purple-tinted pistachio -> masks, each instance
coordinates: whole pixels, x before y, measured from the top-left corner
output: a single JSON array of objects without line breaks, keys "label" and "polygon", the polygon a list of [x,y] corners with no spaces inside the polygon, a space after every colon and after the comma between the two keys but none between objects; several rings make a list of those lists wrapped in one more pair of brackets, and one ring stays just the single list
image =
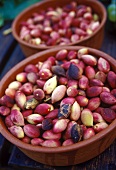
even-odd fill
[{"label": "purple-tinted pistachio", "polygon": [[26,95],[31,95],[33,92],[33,87],[32,83],[28,82],[26,83],[25,83],[18,89],[20,90]]},{"label": "purple-tinted pistachio", "polygon": [[38,72],[38,68],[33,64],[28,64],[24,69],[24,71],[28,73],[31,72],[37,73]]},{"label": "purple-tinted pistachio", "polygon": [[99,97],[94,97],[90,99],[89,98],[87,108],[92,111],[93,111],[99,107],[101,103],[101,101]]},{"label": "purple-tinted pistachio", "polygon": [[84,90],[80,89],[78,89],[78,96],[86,96],[86,92]]},{"label": "purple-tinted pistachio", "polygon": [[50,119],[48,118],[53,119],[57,118],[58,114],[58,109],[55,109],[53,110],[46,115],[45,118]]},{"label": "purple-tinted pistachio", "polygon": [[91,111],[88,109],[86,108],[82,110],[81,115],[81,120],[84,125],[89,126],[93,126],[93,115]]},{"label": "purple-tinted pistachio", "polygon": [[40,144],[43,146],[46,147],[57,147],[61,146],[61,144],[59,140],[53,139],[47,139],[49,140],[46,140]]},{"label": "purple-tinted pistachio", "polygon": [[15,100],[18,106],[23,110],[26,102],[26,96],[23,92],[19,91],[16,91],[15,96]]},{"label": "purple-tinted pistachio", "polygon": [[72,139],[69,139],[65,140],[62,144],[62,146],[68,146],[74,144],[73,140]]},{"label": "purple-tinted pistachio", "polygon": [[95,78],[96,79],[97,79],[104,83],[105,83],[106,79],[106,74],[102,71],[98,71],[97,73],[96,71]]},{"label": "purple-tinted pistachio", "polygon": [[109,62],[105,59],[101,57],[98,59],[98,69],[103,72],[106,73],[108,73],[110,70],[110,66]]},{"label": "purple-tinted pistachio", "polygon": [[74,43],[76,43],[80,38],[78,34],[72,34],[71,38],[71,42]]},{"label": "purple-tinted pistachio", "polygon": [[58,79],[58,80],[59,85],[67,85],[68,81],[67,77],[62,77],[61,75]]},{"label": "purple-tinted pistachio", "polygon": [[59,110],[58,113],[58,117],[59,119],[66,118],[70,115],[71,111],[71,106],[73,105],[69,104],[65,104],[61,105]]},{"label": "purple-tinted pistachio", "polygon": [[62,98],[63,100],[64,95],[65,97],[66,91],[66,86],[64,85],[60,85],[56,87],[52,93],[51,98],[52,103],[54,103],[60,101]]},{"label": "purple-tinted pistachio", "polygon": [[18,90],[21,86],[22,85],[21,82],[17,81],[12,81],[8,86],[8,88],[15,89],[13,90]]},{"label": "purple-tinted pistachio", "polygon": [[50,78],[51,76],[52,78],[52,72],[48,69],[41,69],[38,74],[40,78],[41,79],[46,80]]},{"label": "purple-tinted pistachio", "polygon": [[31,139],[30,143],[35,146],[40,146],[41,143],[45,141],[44,140],[40,138],[34,138],[32,139]]},{"label": "purple-tinted pistachio", "polygon": [[91,86],[99,86],[103,87],[104,85],[101,80],[97,79],[90,79],[89,84]]},{"label": "purple-tinted pistachio", "polygon": [[98,86],[91,86],[93,87],[89,87],[86,91],[87,96],[90,97],[95,97],[99,96],[102,92],[102,87]]},{"label": "purple-tinted pistachio", "polygon": [[58,65],[55,65],[54,67],[53,65],[51,69],[54,74],[58,76],[64,76],[65,78],[66,74],[64,68]]},{"label": "purple-tinted pistachio", "polygon": [[102,89],[103,92],[109,92],[110,94],[110,90],[109,87],[107,87],[103,86]]},{"label": "purple-tinted pistachio", "polygon": [[38,88],[39,89],[34,90],[33,94],[35,99],[38,100],[42,100],[45,96],[45,94],[43,90]]},{"label": "purple-tinted pistachio", "polygon": [[80,117],[81,111],[80,106],[77,101],[75,101],[71,108],[70,119],[74,121],[77,121]]},{"label": "purple-tinted pistachio", "polygon": [[26,82],[27,80],[27,73],[25,72],[20,72],[22,73],[18,73],[16,76],[16,80],[22,83]]},{"label": "purple-tinted pistachio", "polygon": [[43,119],[42,122],[42,129],[45,130],[50,130],[52,127],[53,126],[52,119],[48,118],[47,119]]},{"label": "purple-tinted pistachio", "polygon": [[34,112],[39,114],[43,116],[43,115],[47,115],[49,113],[53,110],[54,110],[54,109],[53,105],[45,103],[42,103],[40,104],[36,107]]},{"label": "purple-tinted pistachio", "polygon": [[30,115],[34,112],[33,111],[32,109],[27,109],[29,110],[23,110],[22,113],[23,117],[26,118],[28,118],[26,117]]},{"label": "purple-tinted pistachio", "polygon": [[28,123],[32,124],[36,124],[41,123],[44,119],[44,117],[43,116],[39,114],[34,113],[32,114],[27,116],[26,119]]},{"label": "purple-tinted pistachio", "polygon": [[71,97],[65,97],[67,98],[63,98],[60,104],[61,107],[63,104],[71,104],[71,105],[75,102],[75,98]]},{"label": "purple-tinted pistachio", "polygon": [[8,127],[10,127],[14,125],[14,124],[11,119],[11,115],[7,115],[5,118],[5,125]]},{"label": "purple-tinted pistachio", "polygon": [[111,105],[116,104],[116,98],[109,92],[102,92],[100,95],[100,97],[101,101],[107,104]]},{"label": "purple-tinted pistachio", "polygon": [[31,124],[27,124],[25,125],[24,125],[23,129],[25,134],[29,137],[32,138],[36,138],[40,136],[40,129],[36,126]]},{"label": "purple-tinted pistachio", "polygon": [[5,116],[6,116],[10,114],[10,108],[5,106],[0,106],[0,115]]},{"label": "purple-tinted pistachio", "polygon": [[105,122],[101,122],[96,124],[93,126],[94,131],[97,133],[108,127],[108,124]]},{"label": "purple-tinted pistachio", "polygon": [[114,110],[116,113],[116,104],[115,104],[111,106],[110,109]]},{"label": "purple-tinted pistachio", "polygon": [[76,96],[76,98],[75,98],[78,103],[81,107],[83,107],[87,106],[88,102],[88,98],[87,98],[84,96]]},{"label": "purple-tinted pistachio", "polygon": [[46,81],[45,80],[41,80],[39,78],[36,82],[38,86],[38,88],[41,88],[42,89]]},{"label": "purple-tinted pistachio", "polygon": [[21,137],[21,141],[22,141],[29,144],[30,142],[31,144],[31,138],[25,135],[22,139]]},{"label": "purple-tinted pistachio", "polygon": [[67,60],[69,60],[77,58],[77,52],[73,50],[72,50],[68,52],[67,56]]},{"label": "purple-tinted pistachio", "polygon": [[110,108],[104,108],[101,110],[101,114],[103,118],[106,122],[110,123],[116,118],[116,114],[115,111]]},{"label": "purple-tinted pistachio", "polygon": [[83,75],[82,76],[79,80],[79,84],[78,85],[80,89],[86,90],[87,89],[89,85],[89,81],[87,77]]},{"label": "purple-tinted pistachio", "polygon": [[58,120],[57,120],[55,124],[53,126],[53,132],[55,133],[59,133],[63,132],[66,128],[69,121],[69,119],[60,119]]},{"label": "purple-tinted pistachio", "polygon": [[95,132],[93,128],[88,128],[84,131],[83,136],[84,141],[86,139],[92,138],[90,137],[95,136]]},{"label": "purple-tinted pistachio", "polygon": [[83,132],[82,127],[78,124],[74,124],[71,129],[71,137],[74,143],[76,143],[82,140]]},{"label": "purple-tinted pistachio", "polygon": [[44,92],[47,94],[51,94],[54,89],[56,88],[57,84],[57,77],[55,76],[51,78],[46,81],[43,87]]},{"label": "purple-tinted pistachio", "polygon": [[72,87],[78,88],[78,81],[76,80],[68,80],[68,81],[67,87],[74,86]]},{"label": "purple-tinted pistachio", "polygon": [[81,78],[82,74],[82,72],[78,66],[72,63],[71,63],[67,71],[67,75],[69,79],[72,79],[79,80],[77,79]]},{"label": "purple-tinted pistachio", "polygon": [[20,126],[24,126],[24,118],[21,112],[17,110],[11,110],[11,121],[16,125]]},{"label": "purple-tinted pistachio", "polygon": [[93,67],[91,66],[86,66],[85,69],[85,74],[88,79],[94,79],[95,75],[95,71]]},{"label": "purple-tinted pistachio", "polygon": [[0,99],[0,104],[4,106],[9,107],[11,108],[14,104],[14,99],[6,95],[3,95]]},{"label": "purple-tinted pistachio", "polygon": [[13,98],[15,98],[15,94],[16,90],[14,89],[8,88],[5,90],[5,94],[11,98],[15,99]]},{"label": "purple-tinted pistachio", "polygon": [[27,79],[30,83],[35,84],[38,78],[37,74],[33,72],[29,72],[28,74],[27,72]]},{"label": "purple-tinted pistachio", "polygon": [[68,51],[65,49],[61,50],[59,50],[56,55],[56,59],[59,60],[63,60],[67,57]]},{"label": "purple-tinted pistachio", "polygon": [[27,109],[35,109],[39,102],[37,102],[39,101],[34,98],[31,98],[27,100],[24,104],[24,108]]},{"label": "purple-tinted pistachio", "polygon": [[100,113],[94,112],[93,113],[93,119],[94,123],[97,123],[104,122],[104,120]]},{"label": "purple-tinted pistachio", "polygon": [[91,66],[95,66],[97,63],[97,59],[93,56],[89,54],[85,54],[81,56],[81,58],[84,62],[86,64]]},{"label": "purple-tinted pistachio", "polygon": [[12,126],[8,128],[11,133],[16,137],[20,139],[24,137],[24,132],[22,128],[22,127],[15,125]]},{"label": "purple-tinted pistachio", "polygon": [[111,90],[111,94],[115,97],[116,97],[116,88]]},{"label": "purple-tinted pistachio", "polygon": [[71,86],[67,88],[67,96],[72,97],[73,97],[77,96],[78,92],[77,88],[73,87],[75,86]]},{"label": "purple-tinted pistachio", "polygon": [[107,75],[107,80],[111,88],[114,88],[112,89],[116,88],[116,75],[113,71],[109,71]]}]

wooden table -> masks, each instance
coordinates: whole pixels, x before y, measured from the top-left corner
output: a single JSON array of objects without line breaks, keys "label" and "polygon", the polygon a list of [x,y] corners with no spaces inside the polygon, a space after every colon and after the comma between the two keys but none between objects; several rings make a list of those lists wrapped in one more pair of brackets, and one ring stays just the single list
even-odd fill
[{"label": "wooden table", "polygon": [[[10,169],[14,170],[18,169],[23,170],[28,169],[28,170],[32,169],[49,170],[65,170],[63,169],[70,170],[115,170],[116,168],[116,138],[115,140],[110,147],[103,152],[103,153],[96,157],[84,163],[73,166],[65,167],[53,167],[44,165],[40,163],[36,162],[29,158],[20,151],[17,147],[13,145],[9,142],[0,134],[0,169],[10,170]],[[13,37],[12,34],[10,34],[6,36],[3,35],[3,31],[11,27],[11,22],[8,22],[1,28],[0,33],[0,79],[14,66],[22,60],[26,58],[25,57],[22,52],[20,47]],[[109,32],[107,28],[106,27],[105,34],[103,44],[100,50],[105,52],[112,56],[112,57],[116,59],[116,32]]]}]

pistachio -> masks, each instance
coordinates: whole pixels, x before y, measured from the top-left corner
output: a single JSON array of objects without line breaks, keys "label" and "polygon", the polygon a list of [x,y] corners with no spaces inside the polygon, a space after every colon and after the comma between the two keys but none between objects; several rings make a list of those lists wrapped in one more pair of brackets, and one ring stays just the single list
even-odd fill
[{"label": "pistachio", "polygon": [[67,71],[67,75],[69,79],[73,79],[78,80],[82,75],[82,73],[79,67],[76,65],[72,63],[71,63]]},{"label": "pistachio", "polygon": [[11,108],[14,104],[15,103],[14,99],[6,95],[3,95],[0,99],[0,105],[7,106],[5,107],[10,107]]},{"label": "pistachio", "polygon": [[100,97],[101,101],[107,104],[111,105],[116,104],[116,98],[109,92],[102,92],[100,95]]},{"label": "pistachio", "polygon": [[110,70],[110,66],[109,62],[105,59],[101,57],[98,59],[98,69],[103,72],[106,73],[108,73]]},{"label": "pistachio", "polygon": [[86,108],[82,110],[81,115],[81,120],[84,125],[89,126],[93,126],[93,115],[91,111],[88,109]]},{"label": "pistachio", "polygon": [[62,104],[60,107],[59,111],[58,112],[58,117],[59,119],[64,118],[68,118],[69,114],[70,116],[71,110],[71,106],[73,105],[69,104]]},{"label": "pistachio", "polygon": [[30,124],[25,124],[27,125],[24,125],[23,129],[25,134],[29,137],[32,138],[36,138],[40,136],[40,131],[38,127],[34,125]]},{"label": "pistachio", "polygon": [[73,86],[71,86],[67,88],[67,96],[72,97],[73,97],[77,96],[78,92],[78,90]]},{"label": "pistachio", "polygon": [[116,75],[113,71],[109,71],[107,75],[107,80],[111,88],[115,89],[116,87]]},{"label": "pistachio", "polygon": [[40,138],[34,138],[32,139],[31,139],[30,143],[35,146],[39,146],[43,141],[44,143],[44,140]]},{"label": "pistachio", "polygon": [[101,114],[103,118],[106,122],[110,123],[116,118],[116,114],[115,111],[110,108],[104,108],[101,110]]},{"label": "pistachio", "polygon": [[95,78],[95,71],[93,67],[91,66],[86,66],[85,69],[85,73],[86,77],[90,80]]},{"label": "pistachio", "polygon": [[36,100],[40,100],[44,99],[45,95],[44,91],[43,90],[38,88],[39,89],[35,89],[33,93],[34,97]]},{"label": "pistachio", "polygon": [[11,117],[10,117],[12,122],[16,125],[20,126],[24,126],[24,118],[21,112],[17,110],[11,110],[11,115],[10,113]]},{"label": "pistachio", "polygon": [[5,116],[6,116],[10,114],[10,108],[5,106],[0,106],[0,115]]},{"label": "pistachio", "polygon": [[87,77],[83,75],[82,76],[79,80],[79,84],[78,85],[80,89],[86,90],[87,89],[89,85],[89,81]]},{"label": "pistachio", "polygon": [[8,128],[11,133],[16,137],[20,139],[24,137],[24,132],[22,128],[22,127],[15,125],[12,126]]},{"label": "pistachio", "polygon": [[10,114],[6,116],[5,119],[5,123],[7,127],[10,127],[14,125],[14,124],[11,119],[11,115]]},{"label": "pistachio", "polygon": [[42,122],[42,129],[45,130],[50,130],[52,128],[53,124],[52,123],[52,119],[48,118],[47,119],[43,119]]},{"label": "pistachio", "polygon": [[62,146],[66,146],[74,144],[73,140],[72,139],[69,139],[65,140],[62,144]]},{"label": "pistachio", "polygon": [[[66,90],[66,86],[64,85],[60,85],[56,87],[52,93],[51,97],[52,103],[58,102],[59,101],[65,96]],[[57,97],[56,98],[56,96],[57,96]]]},{"label": "pistachio", "polygon": [[81,126],[79,124],[75,124],[72,126],[71,133],[71,137],[74,143],[79,142],[81,140],[82,140],[83,131]]},{"label": "pistachio", "polygon": [[26,117],[27,122],[31,124],[36,124],[41,123],[44,119],[44,117],[43,116],[39,114],[34,113],[29,115]]},{"label": "pistachio", "polygon": [[93,126],[95,132],[97,133],[108,127],[108,124],[105,122],[101,122],[96,124]]},{"label": "pistachio", "polygon": [[93,55],[87,54],[83,54],[81,57],[81,58],[84,62],[86,64],[91,66],[95,66],[97,64],[97,60]]},{"label": "pistachio", "polygon": [[76,98],[75,98],[78,103],[81,107],[83,107],[87,106],[89,100],[87,100],[89,99],[84,96],[76,96]]},{"label": "pistachio", "polygon": [[81,111],[80,106],[77,101],[75,101],[71,108],[70,119],[74,121],[77,121],[80,117]]},{"label": "pistachio", "polygon": [[54,74],[58,76],[64,76],[65,78],[66,74],[64,68],[60,66],[56,65],[54,67],[53,65],[51,69]]},{"label": "pistachio", "polygon": [[25,72],[20,72],[22,73],[18,73],[16,76],[16,80],[22,83],[25,83],[27,80],[27,73]]},{"label": "pistachio", "polygon": [[38,104],[39,103],[37,99],[36,101],[36,99],[32,97],[32,98],[27,100],[24,104],[25,109],[32,109],[36,108],[36,107]]},{"label": "pistachio", "polygon": [[53,132],[55,133],[59,133],[63,132],[66,128],[69,121],[68,119],[60,119],[58,120],[57,120],[55,124],[53,126]]},{"label": "pistachio", "polygon": [[101,103],[101,101],[99,97],[94,97],[90,99],[89,98],[87,108],[92,111],[93,111],[99,107]]},{"label": "pistachio", "polygon": [[59,140],[61,137],[61,133],[54,133],[52,129],[48,130],[47,130],[43,133],[42,137],[45,139],[54,139]]},{"label": "pistachio", "polygon": [[57,84],[57,77],[55,76],[51,78],[46,81],[43,87],[44,92],[47,94],[51,94],[54,89],[56,88]]},{"label": "pistachio", "polygon": [[28,82],[26,83],[25,83],[18,89],[21,91],[26,95],[31,95],[33,92],[33,87],[32,83]]},{"label": "pistachio", "polygon": [[24,108],[24,106],[26,102],[26,95],[24,93],[20,91],[16,91],[15,96],[15,100],[18,106],[23,110]]},{"label": "pistachio", "polygon": [[90,137],[95,136],[95,132],[93,128],[88,128],[84,131],[83,136],[84,141],[86,139],[92,138]]},{"label": "pistachio", "polygon": [[42,104],[37,105],[37,107],[36,107],[34,112],[39,114],[43,116],[48,114],[49,113],[54,109],[53,105],[45,103],[40,103]]},{"label": "pistachio", "polygon": [[99,96],[102,92],[102,87],[98,86],[91,86],[93,87],[89,87],[86,91],[88,97],[95,97]]},{"label": "pistachio", "polygon": [[57,147],[61,146],[61,144],[59,140],[53,139],[49,139],[47,140],[43,141],[45,142],[40,143],[42,146],[47,147]]}]

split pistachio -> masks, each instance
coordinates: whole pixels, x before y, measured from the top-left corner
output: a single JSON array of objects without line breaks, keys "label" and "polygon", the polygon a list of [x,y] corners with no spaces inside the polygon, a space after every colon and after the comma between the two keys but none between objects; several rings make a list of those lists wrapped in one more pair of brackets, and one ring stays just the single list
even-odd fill
[{"label": "split pistachio", "polygon": [[47,94],[51,94],[56,87],[57,85],[57,77],[55,76],[51,78],[46,81],[43,87],[44,92]]}]

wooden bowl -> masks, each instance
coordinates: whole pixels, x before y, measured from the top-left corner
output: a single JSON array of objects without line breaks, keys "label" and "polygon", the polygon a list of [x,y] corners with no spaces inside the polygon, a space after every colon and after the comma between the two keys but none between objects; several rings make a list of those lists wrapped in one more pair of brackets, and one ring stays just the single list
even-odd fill
[{"label": "wooden bowl", "polygon": [[[56,47],[54,46],[48,46],[44,47],[30,44],[21,39],[20,39],[19,35],[20,29],[20,25],[22,21],[26,21],[32,14],[34,12],[38,12],[39,10],[41,11],[42,9],[45,10],[49,7],[58,7],[58,6],[62,7],[67,4],[71,2],[73,0],[45,0],[47,1],[42,1],[33,5],[30,7],[26,9],[17,16],[14,21],[12,27],[12,33],[14,37],[19,43],[25,56],[27,57],[40,51]],[[98,29],[92,34],[91,35],[86,37],[83,40],[79,40],[79,42],[67,44],[70,45],[79,45],[86,46],[98,49],[101,47],[104,36],[104,28],[107,16],[106,14],[106,10],[102,3],[98,1],[92,0],[76,0],[78,4],[82,4],[90,6],[93,10],[93,11],[99,15],[101,24],[100,25]]]},{"label": "wooden bowl", "polygon": [[[109,147],[115,139],[116,137],[116,118],[108,127],[89,139],[85,140],[69,146],[63,146],[55,148],[44,147],[38,146],[34,146],[30,144],[27,144],[18,139],[11,134],[8,130],[4,122],[4,120],[2,116],[0,116],[0,131],[3,136],[9,141],[15,145],[23,152],[29,157],[38,162],[54,166],[65,166],[78,164],[84,162],[93,158],[102,153],[105,149]],[[27,64],[31,63],[34,64],[38,63],[38,61],[44,61],[50,56],[54,56],[59,50],[63,48],[64,47],[57,47],[57,48],[46,50],[33,55],[25,59],[21,62],[19,63],[6,74],[1,81],[0,92],[0,97],[4,95],[5,90],[10,82],[14,81],[17,74],[21,72]],[[111,65],[112,69],[116,72],[116,60],[107,54],[104,53],[98,50],[90,48],[88,48],[89,50],[89,54],[91,54],[97,57],[97,58],[102,57],[108,60]],[[65,49],[70,50],[78,50],[83,47],[81,46],[69,46],[65,47]]]}]

